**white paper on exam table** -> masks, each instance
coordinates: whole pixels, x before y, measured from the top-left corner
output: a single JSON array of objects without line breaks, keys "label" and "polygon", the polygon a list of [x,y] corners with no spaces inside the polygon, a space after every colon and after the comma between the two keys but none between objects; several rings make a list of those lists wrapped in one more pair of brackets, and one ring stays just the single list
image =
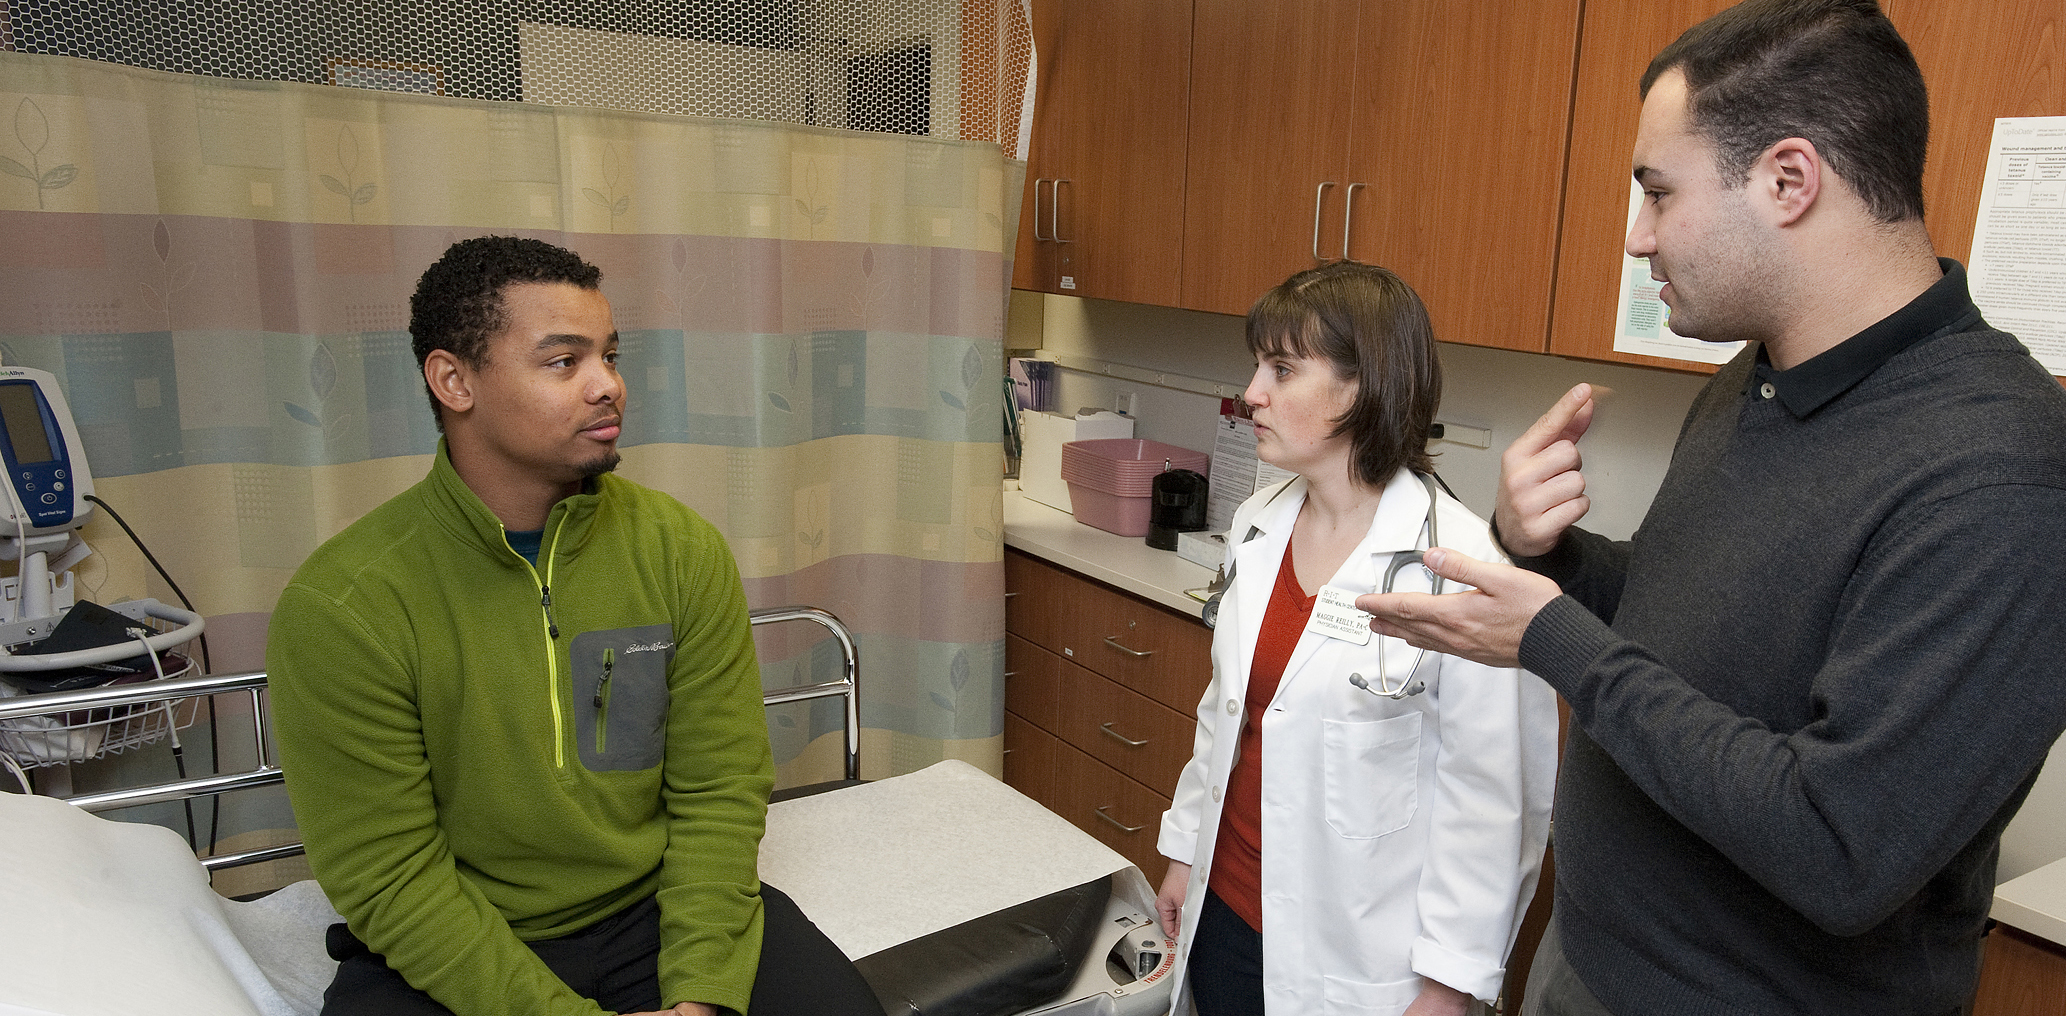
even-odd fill
[{"label": "white paper on exam table", "polygon": [[965,761],[948,760],[908,775],[771,805],[760,860],[761,878],[788,894],[849,958],[857,959],[905,941],[1130,868],[1131,862],[1065,820]]},{"label": "white paper on exam table", "polygon": [[338,918],[313,882],[291,887],[255,903],[237,903],[218,896],[181,836],[159,825],[109,821],[52,798],[7,794],[0,802],[0,827],[12,830],[7,863],[0,866],[0,899],[8,900],[9,918],[0,922],[0,1016],[45,1013],[85,1016],[149,1011],[156,1016],[286,1016],[317,1011],[335,965],[324,953],[323,929]]}]

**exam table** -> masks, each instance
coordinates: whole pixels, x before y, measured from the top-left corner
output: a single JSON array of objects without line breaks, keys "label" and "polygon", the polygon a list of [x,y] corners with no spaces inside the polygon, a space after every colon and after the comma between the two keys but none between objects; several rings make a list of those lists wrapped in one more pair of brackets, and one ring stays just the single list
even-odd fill
[{"label": "exam table", "polygon": [[[787,894],[851,958],[893,1016],[1153,1016],[1167,1012],[1173,948],[1154,923],[1154,892],[1140,871],[1089,835],[972,766],[953,760],[904,776],[863,784],[858,778],[857,662],[852,637],[832,615],[810,608],[781,608],[754,613],[754,625],[801,620],[823,624],[842,646],[845,668],[841,680],[767,693],[769,705],[831,696],[845,699],[845,780],[777,793],[761,848],[760,874]],[[91,812],[160,801],[184,800],[284,782],[265,745],[264,674],[244,674],[0,700],[0,724],[25,716],[156,705],[178,698],[240,692],[252,696],[257,765],[246,771],[64,799],[0,792],[0,828],[7,832],[0,888],[8,913],[0,923],[0,1016],[94,1016],[121,1013],[294,1016],[316,1013],[336,965],[324,952],[324,931],[340,919],[314,882],[297,882],[252,903],[223,899],[208,884],[212,870],[293,855],[298,843],[196,860],[181,836],[159,825],[105,821]]]}]

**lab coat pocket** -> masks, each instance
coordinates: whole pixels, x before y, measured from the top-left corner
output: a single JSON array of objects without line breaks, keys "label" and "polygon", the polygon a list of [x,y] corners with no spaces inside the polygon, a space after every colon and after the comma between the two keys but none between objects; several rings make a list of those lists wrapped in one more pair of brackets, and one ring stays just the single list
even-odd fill
[{"label": "lab coat pocket", "polygon": [[1354,722],[1323,719],[1323,754],[1326,821],[1335,832],[1347,838],[1370,839],[1407,827],[1416,812],[1421,725],[1421,713],[1412,712],[1382,720]]},{"label": "lab coat pocket", "polygon": [[1333,976],[1323,976],[1323,1014],[1356,1014],[1360,1016],[1390,1016],[1404,1011],[1418,995],[1422,988],[1422,978],[1415,976],[1396,981],[1377,983],[1356,982]]}]

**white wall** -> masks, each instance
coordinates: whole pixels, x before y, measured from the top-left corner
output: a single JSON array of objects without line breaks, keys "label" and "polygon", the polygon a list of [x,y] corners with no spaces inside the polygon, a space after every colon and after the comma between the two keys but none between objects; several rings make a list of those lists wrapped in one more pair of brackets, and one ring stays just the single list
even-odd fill
[{"label": "white wall", "polygon": [[[1615,539],[1631,536],[1660,485],[1680,423],[1705,376],[1442,344],[1445,390],[1440,419],[1492,430],[1491,448],[1481,450],[1438,441],[1437,470],[1465,503],[1483,516],[1490,513],[1502,450],[1570,387],[1581,381],[1613,389],[1602,401],[1592,428],[1580,444],[1594,507],[1584,526]],[[1013,339],[1038,331],[1047,350],[1244,386],[1252,369],[1238,317],[1048,295],[1036,302],[1020,300],[1013,312],[1022,317]],[[1111,408],[1124,395],[1133,395],[1138,436],[1205,451],[1218,408],[1217,399],[1093,374],[1061,370],[1058,409]],[[2004,834],[1998,880],[2006,880],[2066,856],[2066,755],[2040,779],[2018,817]]]},{"label": "white wall", "polygon": [[[1659,486],[1679,424],[1704,376],[1441,344],[1445,381],[1441,420],[1492,430],[1491,448],[1481,450],[1447,442],[1436,442],[1437,470],[1468,506],[1489,515],[1498,473],[1500,452],[1572,385],[1584,381],[1611,388],[1581,449],[1595,506],[1586,528],[1617,538],[1631,535]],[[1046,350],[1245,386],[1253,368],[1238,317],[1049,295],[1041,307]],[[1127,393],[1135,396],[1138,435],[1197,450],[1208,450],[1219,402],[1213,398],[1065,369],[1061,374],[1059,410],[1113,406]]]}]

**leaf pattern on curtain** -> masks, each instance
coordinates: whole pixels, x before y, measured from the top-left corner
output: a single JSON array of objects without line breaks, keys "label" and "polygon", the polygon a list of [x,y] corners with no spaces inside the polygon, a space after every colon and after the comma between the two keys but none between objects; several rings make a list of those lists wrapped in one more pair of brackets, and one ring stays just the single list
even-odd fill
[{"label": "leaf pattern on curtain", "polygon": [[[834,611],[855,629],[862,651],[866,773],[881,777],[956,756],[997,771],[1003,710],[999,410],[1003,318],[1022,169],[989,143],[247,81],[226,82],[55,57],[0,52],[0,108],[14,112],[0,160],[0,222],[0,354],[56,374],[64,384],[101,493],[135,525],[219,632],[218,670],[256,664],[270,605],[298,562],[322,540],[423,476],[437,437],[405,327],[416,276],[455,239],[492,233],[535,236],[573,248],[601,267],[621,335],[628,395],[623,474],[679,497],[726,533],[755,606],[807,603]],[[836,776],[836,704],[786,706],[770,718],[785,783]],[[838,660],[812,628],[759,633],[768,687],[831,679]],[[86,533],[103,550],[81,579],[103,599],[168,594],[106,522]]]}]

